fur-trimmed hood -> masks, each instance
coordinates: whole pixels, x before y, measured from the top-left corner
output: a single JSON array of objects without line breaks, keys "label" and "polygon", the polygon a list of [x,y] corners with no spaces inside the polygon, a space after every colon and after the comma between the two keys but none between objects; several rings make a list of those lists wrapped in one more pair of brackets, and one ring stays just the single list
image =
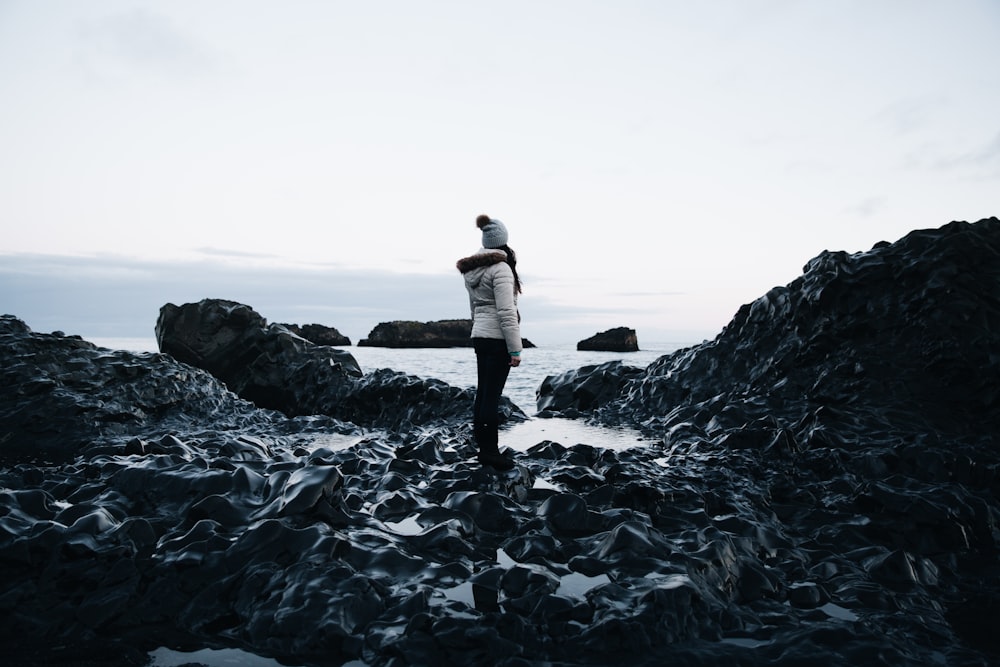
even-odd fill
[{"label": "fur-trimmed hood", "polygon": [[475,254],[458,260],[455,265],[461,273],[466,274],[475,269],[487,267],[505,261],[507,256],[503,250],[487,249],[483,248]]},{"label": "fur-trimmed hood", "polygon": [[494,266],[506,262],[506,253],[502,250],[481,248],[476,254],[461,259],[456,262],[456,266],[463,276],[468,287],[473,289],[478,286],[489,269]]}]

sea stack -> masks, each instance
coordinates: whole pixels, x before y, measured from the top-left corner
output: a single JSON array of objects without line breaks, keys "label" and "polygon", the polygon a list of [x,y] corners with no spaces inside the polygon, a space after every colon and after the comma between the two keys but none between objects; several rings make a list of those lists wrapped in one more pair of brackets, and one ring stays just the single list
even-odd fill
[{"label": "sea stack", "polygon": [[635,352],[639,350],[635,330],[627,327],[618,327],[597,334],[577,343],[577,351]]}]

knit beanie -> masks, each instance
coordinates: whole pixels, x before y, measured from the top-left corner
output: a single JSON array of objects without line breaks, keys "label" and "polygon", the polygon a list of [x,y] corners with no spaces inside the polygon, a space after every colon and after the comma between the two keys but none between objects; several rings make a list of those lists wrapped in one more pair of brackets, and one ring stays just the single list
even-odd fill
[{"label": "knit beanie", "polygon": [[482,231],[482,246],[485,248],[499,248],[507,244],[508,240],[508,233],[504,224],[499,220],[490,218],[485,215],[480,215],[476,221],[477,225]]}]

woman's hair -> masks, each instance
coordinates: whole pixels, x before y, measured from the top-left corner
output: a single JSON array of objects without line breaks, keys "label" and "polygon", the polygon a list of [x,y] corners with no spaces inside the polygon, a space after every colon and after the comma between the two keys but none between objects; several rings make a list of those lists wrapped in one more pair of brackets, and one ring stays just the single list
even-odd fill
[{"label": "woman's hair", "polygon": [[513,273],[515,293],[519,294],[522,293],[522,284],[516,268],[517,259],[514,250],[506,244],[497,249],[504,250],[507,256],[506,261]]}]

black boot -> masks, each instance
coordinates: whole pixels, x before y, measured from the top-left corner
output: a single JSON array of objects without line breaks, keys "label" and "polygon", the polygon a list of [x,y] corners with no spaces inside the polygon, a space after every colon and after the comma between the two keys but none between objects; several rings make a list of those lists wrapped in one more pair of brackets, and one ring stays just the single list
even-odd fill
[{"label": "black boot", "polygon": [[473,433],[473,439],[479,449],[481,450],[487,438],[486,433],[486,426],[484,423],[474,422],[472,423]]},{"label": "black boot", "polygon": [[498,447],[498,424],[474,424],[474,433],[479,447],[478,460],[481,464],[489,466],[497,470],[506,471],[513,469],[515,464],[511,458],[500,454]]}]

